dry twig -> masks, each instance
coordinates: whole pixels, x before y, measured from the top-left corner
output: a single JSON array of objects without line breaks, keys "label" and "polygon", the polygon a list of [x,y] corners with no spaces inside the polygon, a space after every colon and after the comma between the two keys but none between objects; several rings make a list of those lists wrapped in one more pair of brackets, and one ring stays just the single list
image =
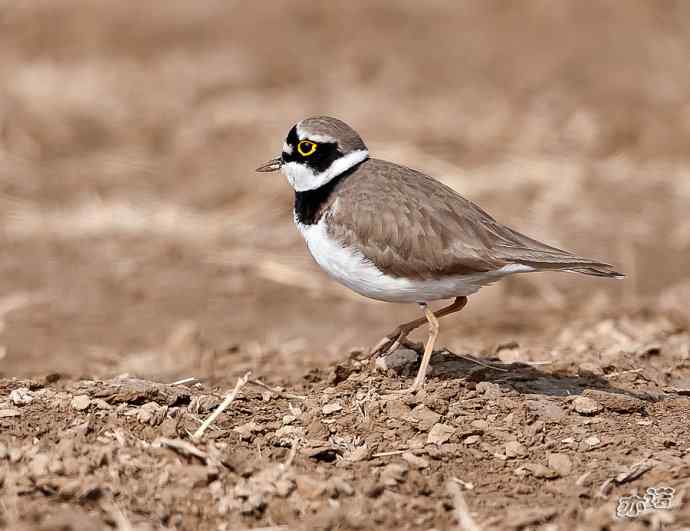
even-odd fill
[{"label": "dry twig", "polygon": [[199,381],[199,379],[195,377],[189,377],[170,383],[169,385],[173,386],[186,384],[193,383]]},{"label": "dry twig", "polygon": [[271,387],[264,383],[259,380],[253,379],[248,381],[249,384],[255,385],[275,394],[280,397],[290,399],[302,400],[306,400],[305,396],[293,394],[288,392],[282,391],[276,388]]},{"label": "dry twig", "polygon": [[446,485],[447,490],[453,501],[454,513],[458,523],[458,528],[462,531],[481,531],[481,529],[470,514],[469,509],[466,503],[460,487],[458,483],[449,480]]},{"label": "dry twig", "polygon": [[225,399],[194,433],[192,437],[195,440],[199,440],[206,430],[224,410],[228,408],[235,399],[240,389],[248,383],[251,372],[247,372],[243,377],[239,378],[235,387],[232,392],[227,395]]},{"label": "dry twig", "polygon": [[192,444],[190,442],[178,439],[171,439],[163,437],[159,437],[153,444],[159,444],[160,446],[169,448],[185,456],[193,456],[205,461],[207,460],[208,456],[205,452],[197,448]]},{"label": "dry twig", "polygon": [[416,453],[420,451],[412,449],[405,449],[403,450],[389,451],[372,454],[371,457],[372,459],[375,458],[385,457],[397,455],[401,455],[408,452],[412,453]]},{"label": "dry twig", "polygon": [[508,372],[508,369],[503,368],[492,365],[488,363],[483,362],[474,358],[460,354],[452,353],[453,355],[465,360],[490,369],[503,372]]}]

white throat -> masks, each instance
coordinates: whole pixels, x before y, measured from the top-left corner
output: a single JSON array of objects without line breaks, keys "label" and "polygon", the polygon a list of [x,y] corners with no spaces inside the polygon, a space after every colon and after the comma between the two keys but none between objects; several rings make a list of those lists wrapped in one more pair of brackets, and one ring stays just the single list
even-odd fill
[{"label": "white throat", "polygon": [[357,150],[351,152],[344,156],[337,159],[323,172],[317,173],[307,166],[296,162],[290,162],[284,163],[281,167],[281,171],[286,177],[292,187],[299,192],[317,189],[330,181],[339,175],[368,158],[368,150]]}]

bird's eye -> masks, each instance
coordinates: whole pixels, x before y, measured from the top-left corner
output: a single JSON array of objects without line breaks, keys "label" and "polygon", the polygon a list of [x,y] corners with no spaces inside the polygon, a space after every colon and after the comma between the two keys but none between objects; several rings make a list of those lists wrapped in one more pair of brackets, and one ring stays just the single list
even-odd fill
[{"label": "bird's eye", "polygon": [[307,140],[303,140],[298,143],[297,148],[298,152],[304,157],[307,157],[311,155],[315,152],[317,148],[317,144],[313,142]]}]

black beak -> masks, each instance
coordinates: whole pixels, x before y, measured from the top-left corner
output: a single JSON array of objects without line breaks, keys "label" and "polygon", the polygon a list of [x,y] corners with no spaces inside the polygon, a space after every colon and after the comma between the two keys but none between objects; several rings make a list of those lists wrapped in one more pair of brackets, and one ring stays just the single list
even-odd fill
[{"label": "black beak", "polygon": [[282,161],[281,157],[276,157],[261,166],[254,171],[259,172],[274,172],[280,169],[282,165]]}]

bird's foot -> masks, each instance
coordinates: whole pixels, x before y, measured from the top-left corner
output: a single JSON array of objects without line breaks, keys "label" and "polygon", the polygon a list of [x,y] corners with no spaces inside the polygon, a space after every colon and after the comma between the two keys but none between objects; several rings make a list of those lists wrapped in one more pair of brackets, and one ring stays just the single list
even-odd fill
[{"label": "bird's foot", "polygon": [[410,395],[415,393],[423,388],[423,382],[419,384],[416,380],[410,387],[404,389],[398,390],[392,390],[384,392],[382,396],[403,396]]}]

